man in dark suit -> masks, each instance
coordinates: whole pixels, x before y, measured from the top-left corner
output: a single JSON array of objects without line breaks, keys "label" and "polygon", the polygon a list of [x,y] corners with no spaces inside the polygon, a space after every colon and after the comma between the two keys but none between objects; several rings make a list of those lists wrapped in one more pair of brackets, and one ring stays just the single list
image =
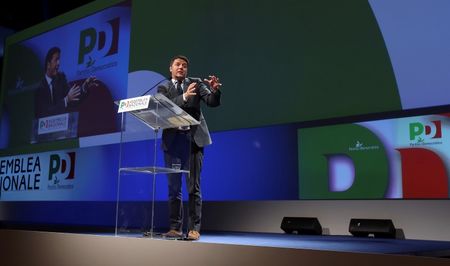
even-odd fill
[{"label": "man in dark suit", "polygon": [[57,47],[52,47],[47,53],[44,64],[45,70],[45,76],[36,92],[35,101],[35,117],[38,118],[59,114],[66,112],[68,107],[74,106],[79,101],[81,96],[86,94],[88,86],[95,85],[95,78],[91,77],[84,81],[81,87],[75,84],[69,88],[65,74],[59,71],[61,50]]},{"label": "man in dark suit", "polygon": [[[220,105],[221,92],[219,89],[221,85],[218,78],[210,75],[208,79],[203,80],[187,77],[189,62],[188,58],[179,54],[171,60],[169,70],[171,74],[171,79],[158,87],[158,92],[163,94],[201,123],[198,125],[187,128],[178,128],[164,129],[162,137],[162,147],[164,151],[166,166],[171,167],[174,161],[179,162],[182,168],[188,166],[190,173],[187,177],[187,183],[189,195],[189,208],[188,231],[187,238],[190,240],[198,240],[200,236],[202,198],[200,184],[200,175],[202,167],[204,147],[212,143],[206,122],[201,111],[201,102],[203,101],[207,106],[215,107]],[[182,222],[183,218],[182,201],[182,183],[181,174],[168,174],[169,194],[169,206],[170,230],[165,235],[171,238],[177,238],[182,237]],[[188,143],[189,148],[185,150],[184,143]]]}]

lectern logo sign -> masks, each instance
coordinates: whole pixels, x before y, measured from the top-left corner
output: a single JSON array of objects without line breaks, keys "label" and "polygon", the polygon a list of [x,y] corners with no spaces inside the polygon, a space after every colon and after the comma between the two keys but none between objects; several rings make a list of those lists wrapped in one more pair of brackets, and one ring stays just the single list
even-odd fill
[{"label": "lectern logo sign", "polygon": [[68,112],[63,114],[57,115],[40,118],[38,122],[39,125],[38,130],[38,135],[51,133],[55,132],[66,131],[68,128],[69,120],[69,116]]},{"label": "lectern logo sign", "polygon": [[145,95],[147,96],[143,96],[132,98],[124,99],[120,101],[119,106],[118,113],[126,112],[144,109],[148,108],[151,96],[149,95]]}]

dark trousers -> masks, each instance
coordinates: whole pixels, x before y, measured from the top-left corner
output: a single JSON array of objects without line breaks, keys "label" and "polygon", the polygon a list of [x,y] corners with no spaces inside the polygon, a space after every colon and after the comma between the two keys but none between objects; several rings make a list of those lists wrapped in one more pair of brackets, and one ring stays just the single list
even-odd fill
[{"label": "dark trousers", "polygon": [[[189,169],[190,175],[186,175],[186,182],[189,195],[188,210],[189,208],[188,230],[193,230],[200,231],[201,223],[201,218],[202,200],[200,182],[200,176],[203,160],[203,148],[196,145],[189,133],[181,132],[176,136],[175,145],[172,145],[172,148],[165,152],[165,161],[166,167],[170,168],[174,162],[181,163],[181,169]],[[182,176],[181,172],[176,174],[168,174],[169,199],[169,211],[170,229],[174,229],[178,231],[182,231],[183,215],[182,190]]]}]

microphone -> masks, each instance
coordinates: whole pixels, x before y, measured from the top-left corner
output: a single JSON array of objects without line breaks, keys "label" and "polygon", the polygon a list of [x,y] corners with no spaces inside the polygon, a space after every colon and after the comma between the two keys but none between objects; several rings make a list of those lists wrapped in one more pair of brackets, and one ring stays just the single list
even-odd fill
[{"label": "microphone", "polygon": [[142,94],[141,96],[144,96],[145,95],[157,86],[164,81],[168,80],[169,79],[165,78],[159,81],[149,89]]}]

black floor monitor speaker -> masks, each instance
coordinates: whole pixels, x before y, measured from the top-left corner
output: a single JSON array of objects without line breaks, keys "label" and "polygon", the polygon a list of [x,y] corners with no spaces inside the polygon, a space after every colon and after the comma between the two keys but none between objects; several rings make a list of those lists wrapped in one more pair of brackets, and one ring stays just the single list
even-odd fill
[{"label": "black floor monitor speaker", "polygon": [[349,227],[349,231],[353,236],[362,237],[367,237],[372,234],[376,237],[383,238],[395,238],[396,230],[391,219],[357,219],[353,218],[350,222]]},{"label": "black floor monitor speaker", "polygon": [[284,217],[281,224],[281,229],[285,232],[289,234],[293,234],[294,233],[298,234],[315,235],[321,235],[322,233],[322,228],[317,218],[303,217]]}]

